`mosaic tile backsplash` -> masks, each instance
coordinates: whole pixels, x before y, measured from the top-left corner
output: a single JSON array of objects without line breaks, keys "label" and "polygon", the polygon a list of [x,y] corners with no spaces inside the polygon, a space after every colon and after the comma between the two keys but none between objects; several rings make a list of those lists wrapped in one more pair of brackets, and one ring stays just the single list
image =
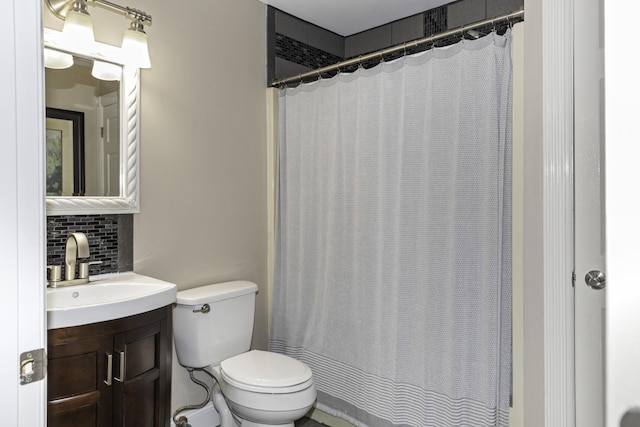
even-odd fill
[{"label": "mosaic tile backsplash", "polygon": [[64,265],[66,239],[71,232],[83,232],[87,237],[89,243],[90,261],[102,261],[102,264],[92,265],[90,269],[90,275],[128,271],[133,271],[133,220],[132,215],[75,215],[71,216],[53,216],[47,218],[47,265]]}]

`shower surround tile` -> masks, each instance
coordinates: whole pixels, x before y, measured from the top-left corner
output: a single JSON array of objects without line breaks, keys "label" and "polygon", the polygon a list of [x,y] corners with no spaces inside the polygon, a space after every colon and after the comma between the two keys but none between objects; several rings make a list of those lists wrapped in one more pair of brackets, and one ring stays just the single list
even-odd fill
[{"label": "shower surround tile", "polygon": [[392,45],[392,24],[388,24],[346,37],[345,42],[345,55],[347,58],[354,57],[379,50]]},{"label": "shower surround tile", "polygon": [[486,0],[462,0],[448,5],[447,23],[449,29],[452,29],[486,19]]},{"label": "shower surround tile", "polygon": [[[492,17],[523,9],[524,0],[459,0],[433,9],[345,37],[322,28],[269,6],[267,10],[268,81],[292,77],[309,71],[410,41],[438,34]],[[439,47],[459,42],[460,34],[451,37],[438,39],[434,44]],[[406,54],[412,54],[431,48],[431,43],[416,47],[407,47]],[[374,60],[361,62],[366,69],[379,63],[380,58]],[[509,24],[496,24],[494,28],[503,34]],[[481,29],[479,32],[485,34],[494,29],[493,24]],[[393,60],[402,54],[385,55],[384,60]],[[344,67],[341,72],[353,72],[358,67]],[[322,76],[329,77],[337,72],[331,72]]]},{"label": "shower surround tile", "polygon": [[423,25],[424,19],[424,14],[421,13],[413,16],[396,21],[391,23],[392,43],[394,45],[418,39],[424,37],[424,29]]},{"label": "shower surround tile", "polygon": [[293,16],[278,10],[275,10],[275,26],[277,33],[281,34],[306,44],[308,40],[308,35],[307,28],[309,24],[302,20]]},{"label": "shower surround tile", "polygon": [[524,5],[522,0],[487,0],[487,16],[489,17],[501,15],[516,11],[522,9]]}]

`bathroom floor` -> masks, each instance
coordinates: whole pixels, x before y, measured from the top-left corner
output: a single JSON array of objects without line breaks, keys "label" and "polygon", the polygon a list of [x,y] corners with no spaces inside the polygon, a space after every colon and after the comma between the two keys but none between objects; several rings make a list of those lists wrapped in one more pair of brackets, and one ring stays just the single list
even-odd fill
[{"label": "bathroom floor", "polygon": [[295,422],[295,427],[327,427],[326,425],[318,422],[309,418],[305,417],[300,419]]}]

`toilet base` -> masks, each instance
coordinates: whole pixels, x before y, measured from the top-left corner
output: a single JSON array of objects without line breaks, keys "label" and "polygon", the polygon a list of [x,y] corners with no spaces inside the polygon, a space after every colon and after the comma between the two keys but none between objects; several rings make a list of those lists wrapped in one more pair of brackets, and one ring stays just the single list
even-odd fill
[{"label": "toilet base", "polygon": [[[239,418],[239,417],[231,412],[224,396],[221,391],[219,383],[216,381],[213,388],[213,395],[212,400],[215,408],[218,413],[220,422],[220,427],[295,427],[294,421],[292,422],[281,424],[265,424]],[[214,368],[213,372],[217,372]]]},{"label": "toilet base", "polygon": [[[231,392],[236,398],[243,395],[244,391],[230,387],[221,379],[220,364],[205,368],[216,380],[212,392],[212,400],[220,418],[220,427],[295,427],[294,421],[302,418],[311,407],[316,397],[316,391],[313,384],[302,392],[309,404],[301,408],[283,410],[281,397],[276,396],[276,400],[272,402],[268,399],[275,397],[271,395],[263,395],[262,405],[267,405],[269,409],[261,409],[251,408],[235,403],[223,392],[223,388]],[[252,421],[257,419],[263,422]]]}]

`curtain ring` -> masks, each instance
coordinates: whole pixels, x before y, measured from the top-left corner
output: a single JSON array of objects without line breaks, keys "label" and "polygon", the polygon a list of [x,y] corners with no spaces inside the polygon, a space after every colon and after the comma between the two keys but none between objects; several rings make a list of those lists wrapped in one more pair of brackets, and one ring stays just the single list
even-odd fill
[{"label": "curtain ring", "polygon": [[361,54],[358,58],[358,69],[363,69],[364,67],[362,61],[362,56]]},{"label": "curtain ring", "polygon": [[385,63],[384,62],[384,60],[382,52],[379,52],[380,61],[379,64]]},{"label": "curtain ring", "polygon": [[507,15],[506,19],[507,19],[509,29],[512,29],[512,23]]}]

